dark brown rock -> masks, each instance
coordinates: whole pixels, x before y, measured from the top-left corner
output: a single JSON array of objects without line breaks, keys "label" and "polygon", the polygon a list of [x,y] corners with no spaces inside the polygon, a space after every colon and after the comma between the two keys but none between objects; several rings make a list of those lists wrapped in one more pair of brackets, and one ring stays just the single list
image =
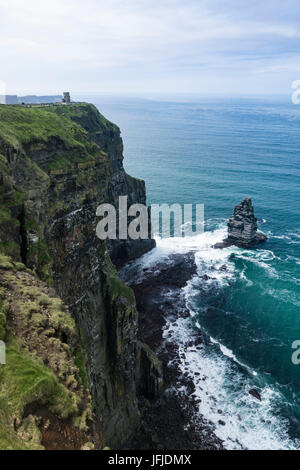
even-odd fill
[{"label": "dark brown rock", "polygon": [[249,393],[250,394],[254,397],[260,401],[261,401],[261,396],[257,389],[254,389],[254,388],[250,390]]},{"label": "dark brown rock", "polygon": [[233,214],[228,223],[228,237],[221,242],[214,245],[214,248],[225,248],[233,245],[244,248],[251,248],[262,242],[266,241],[267,238],[265,234],[261,233],[257,233],[257,219],[255,216],[251,198],[245,198],[241,203],[235,206]]}]

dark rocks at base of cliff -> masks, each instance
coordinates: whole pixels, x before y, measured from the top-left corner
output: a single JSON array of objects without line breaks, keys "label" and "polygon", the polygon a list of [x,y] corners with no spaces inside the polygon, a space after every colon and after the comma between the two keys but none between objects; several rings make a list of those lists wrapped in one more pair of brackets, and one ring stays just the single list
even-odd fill
[{"label": "dark rocks at base of cliff", "polygon": [[144,240],[140,239],[136,240],[108,240],[107,244],[112,262],[113,262],[117,269],[122,268],[127,262],[135,259],[141,256],[154,248],[155,248],[155,240],[150,238]]},{"label": "dark rocks at base of cliff", "polygon": [[[178,316],[183,316],[188,314],[187,310],[181,298],[181,290],[187,282],[196,272],[196,268],[193,252],[186,255],[176,254],[170,257],[168,264],[161,263],[155,266],[155,271],[147,269],[144,273],[142,282],[131,283],[129,279],[124,281],[134,290],[137,305],[137,309],[139,313],[138,320],[139,339],[150,346],[154,351],[158,348],[162,341],[162,329],[165,323],[165,316],[172,314]],[[171,291],[172,297],[167,296]]]},{"label": "dark rocks at base of cliff", "polygon": [[235,206],[233,214],[228,223],[228,237],[221,242],[214,245],[214,248],[220,249],[232,246],[235,246],[243,248],[252,248],[261,243],[267,241],[267,236],[261,232],[257,233],[257,219],[254,214],[254,210],[251,198],[245,198],[241,203]]},{"label": "dark rocks at base of cliff", "polygon": [[137,391],[139,395],[141,395],[151,400],[155,400],[159,398],[163,384],[163,374],[162,365],[160,361],[154,352],[144,343],[138,342],[138,351],[137,358],[136,377]]},{"label": "dark rocks at base of cliff", "polygon": [[[135,293],[139,315],[139,339],[150,347],[157,355],[162,364],[164,381],[159,399],[154,399],[144,391],[139,397],[139,405],[141,413],[142,425],[140,429],[126,447],[130,449],[175,450],[192,449],[196,450],[207,449],[222,449],[222,443],[213,433],[211,429],[202,421],[202,417],[198,416],[196,400],[192,396],[195,388],[192,380],[179,369],[179,355],[177,345],[163,338],[163,329],[167,318],[185,317],[189,316],[181,290],[196,272],[193,252],[184,255],[178,254],[170,256],[167,263],[160,263],[152,270],[146,268],[142,279],[129,283]],[[189,391],[188,396],[184,393],[177,393],[182,386]],[[196,341],[202,341],[199,336]]]}]

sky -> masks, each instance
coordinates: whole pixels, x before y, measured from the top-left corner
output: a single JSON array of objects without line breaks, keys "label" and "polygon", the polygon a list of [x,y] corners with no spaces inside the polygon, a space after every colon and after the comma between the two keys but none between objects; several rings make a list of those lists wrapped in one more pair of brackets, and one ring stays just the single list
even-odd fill
[{"label": "sky", "polygon": [[181,94],[289,94],[293,80],[300,80],[300,0],[85,0],[0,0],[0,80],[6,84],[6,93],[29,94],[56,94],[68,90],[74,93],[102,93],[118,95]]}]

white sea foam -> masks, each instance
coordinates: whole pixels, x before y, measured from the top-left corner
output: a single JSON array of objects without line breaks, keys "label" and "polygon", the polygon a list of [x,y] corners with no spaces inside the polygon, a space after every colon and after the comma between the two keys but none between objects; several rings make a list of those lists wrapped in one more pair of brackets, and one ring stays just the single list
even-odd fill
[{"label": "white sea foam", "polygon": [[[233,246],[221,249],[214,249],[213,245],[223,240],[227,235],[227,230],[224,222],[220,227],[213,231],[205,231],[204,233],[189,237],[156,238],[156,248],[141,257],[122,271],[122,275],[136,281],[139,278],[143,278],[146,273],[145,269],[153,271],[158,264],[172,262],[168,260],[172,254],[183,254],[191,252],[195,252],[195,260],[198,270],[202,274],[211,274],[221,282],[234,274],[234,264],[229,259],[232,254],[237,257],[256,264],[268,271],[270,276],[277,277],[276,270],[267,263],[275,259],[275,255],[271,250],[261,249],[255,251],[238,248]],[[219,270],[226,264],[227,271]]]},{"label": "white sea foam", "polygon": [[220,228],[213,232],[206,232],[190,237],[156,238],[156,248],[147,253],[121,271],[121,275],[124,279],[128,279],[136,281],[143,278],[146,274],[145,269],[153,271],[155,270],[158,264],[172,262],[168,259],[175,254],[183,254],[193,252],[196,254],[201,251],[203,257],[211,257],[211,260],[216,259],[216,264],[222,265],[221,259],[224,263],[232,251],[228,249],[220,250],[216,250],[212,248],[212,245],[223,240],[226,236],[226,232],[225,228]]},{"label": "white sea foam", "polygon": [[294,244],[298,245],[300,243],[299,238],[300,240],[300,232],[296,230],[297,231],[289,231],[284,234],[279,234],[281,235],[275,234],[274,235],[271,231],[267,232],[268,238],[270,239],[281,240],[285,241],[289,244]]},{"label": "white sea foam", "polygon": [[267,263],[276,259],[276,257],[272,251],[270,250],[261,249],[256,251],[246,250],[235,253],[236,257],[238,258],[254,264],[263,269],[268,276],[276,279],[280,278],[275,268]]},{"label": "white sea foam", "polygon": [[289,236],[285,235],[272,235],[271,233],[271,238],[283,240],[291,240],[291,238]]},{"label": "white sea foam", "polygon": [[288,233],[291,237],[298,238],[299,240],[300,236],[300,232],[299,230],[294,232],[290,232]]},{"label": "white sea foam", "polygon": [[240,273],[240,278],[246,282],[247,287],[251,287],[253,284],[253,282],[246,277],[245,272],[246,269],[244,268]]},{"label": "white sea foam", "polygon": [[252,369],[245,364],[238,360],[236,356],[233,352],[233,351],[228,348],[218,341],[210,336],[210,340],[212,344],[214,344],[218,345],[219,348],[223,355],[226,356],[231,359],[249,372],[253,375],[256,376],[257,374],[257,372]]},{"label": "white sea foam", "polygon": [[[282,400],[282,396],[276,391],[269,387],[260,390],[261,402],[248,393],[253,386],[254,377],[257,373],[238,361],[234,353],[211,337],[212,346],[188,346],[191,336],[191,327],[189,319],[180,319],[168,324],[165,331],[165,336],[174,341],[179,347],[180,366],[183,373],[188,372],[195,385],[194,399],[201,400],[198,406],[198,413],[205,418],[207,424],[213,427],[214,432],[223,442],[226,449],[294,449],[299,448],[300,444],[290,440],[287,433],[287,424],[284,419],[279,418],[274,412],[274,406],[276,402]],[[245,368],[250,372],[248,377],[240,372],[239,367]]]},{"label": "white sea foam", "polygon": [[265,288],[262,284],[261,288],[264,293],[274,298],[276,298],[285,303],[290,303],[298,307],[300,307],[300,301],[298,295],[294,292],[287,289],[275,289],[271,287],[269,287]]},{"label": "white sea foam", "polygon": [[300,259],[297,257],[291,255],[287,255],[285,260],[283,261],[292,261],[299,265],[300,263]]}]

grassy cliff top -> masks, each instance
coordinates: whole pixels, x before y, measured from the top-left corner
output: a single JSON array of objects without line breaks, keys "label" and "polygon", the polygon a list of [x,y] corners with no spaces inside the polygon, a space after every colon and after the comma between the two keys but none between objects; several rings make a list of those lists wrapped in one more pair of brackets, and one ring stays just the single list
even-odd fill
[{"label": "grassy cliff top", "polygon": [[103,160],[106,154],[90,137],[89,133],[104,130],[114,125],[107,121],[92,104],[84,103],[79,103],[72,105],[35,106],[31,107],[0,105],[0,154],[4,153],[3,146],[8,146],[30,157],[33,153],[45,149],[49,149],[49,144],[60,151],[54,153],[54,157],[49,164],[48,170],[62,169],[69,167],[78,162],[88,162],[99,159]]},{"label": "grassy cliff top", "polygon": [[[95,150],[95,144],[91,142],[88,135],[88,131],[92,132],[102,127],[114,126],[101,115],[94,105],[86,103],[79,103],[68,106],[61,104],[50,106],[37,106],[29,107],[4,105],[0,105],[0,138],[6,143],[17,149],[21,149],[32,142],[47,142],[52,137],[59,138],[64,144],[67,149],[77,147],[84,147],[89,151]],[[81,126],[84,122],[87,126]]]},{"label": "grassy cliff top", "polygon": [[94,132],[98,130],[103,127],[107,129],[111,127],[118,129],[118,127],[103,116],[93,104],[82,102],[78,103],[73,103],[70,105],[55,105],[48,108],[49,111],[68,118],[81,125],[90,132]]}]

